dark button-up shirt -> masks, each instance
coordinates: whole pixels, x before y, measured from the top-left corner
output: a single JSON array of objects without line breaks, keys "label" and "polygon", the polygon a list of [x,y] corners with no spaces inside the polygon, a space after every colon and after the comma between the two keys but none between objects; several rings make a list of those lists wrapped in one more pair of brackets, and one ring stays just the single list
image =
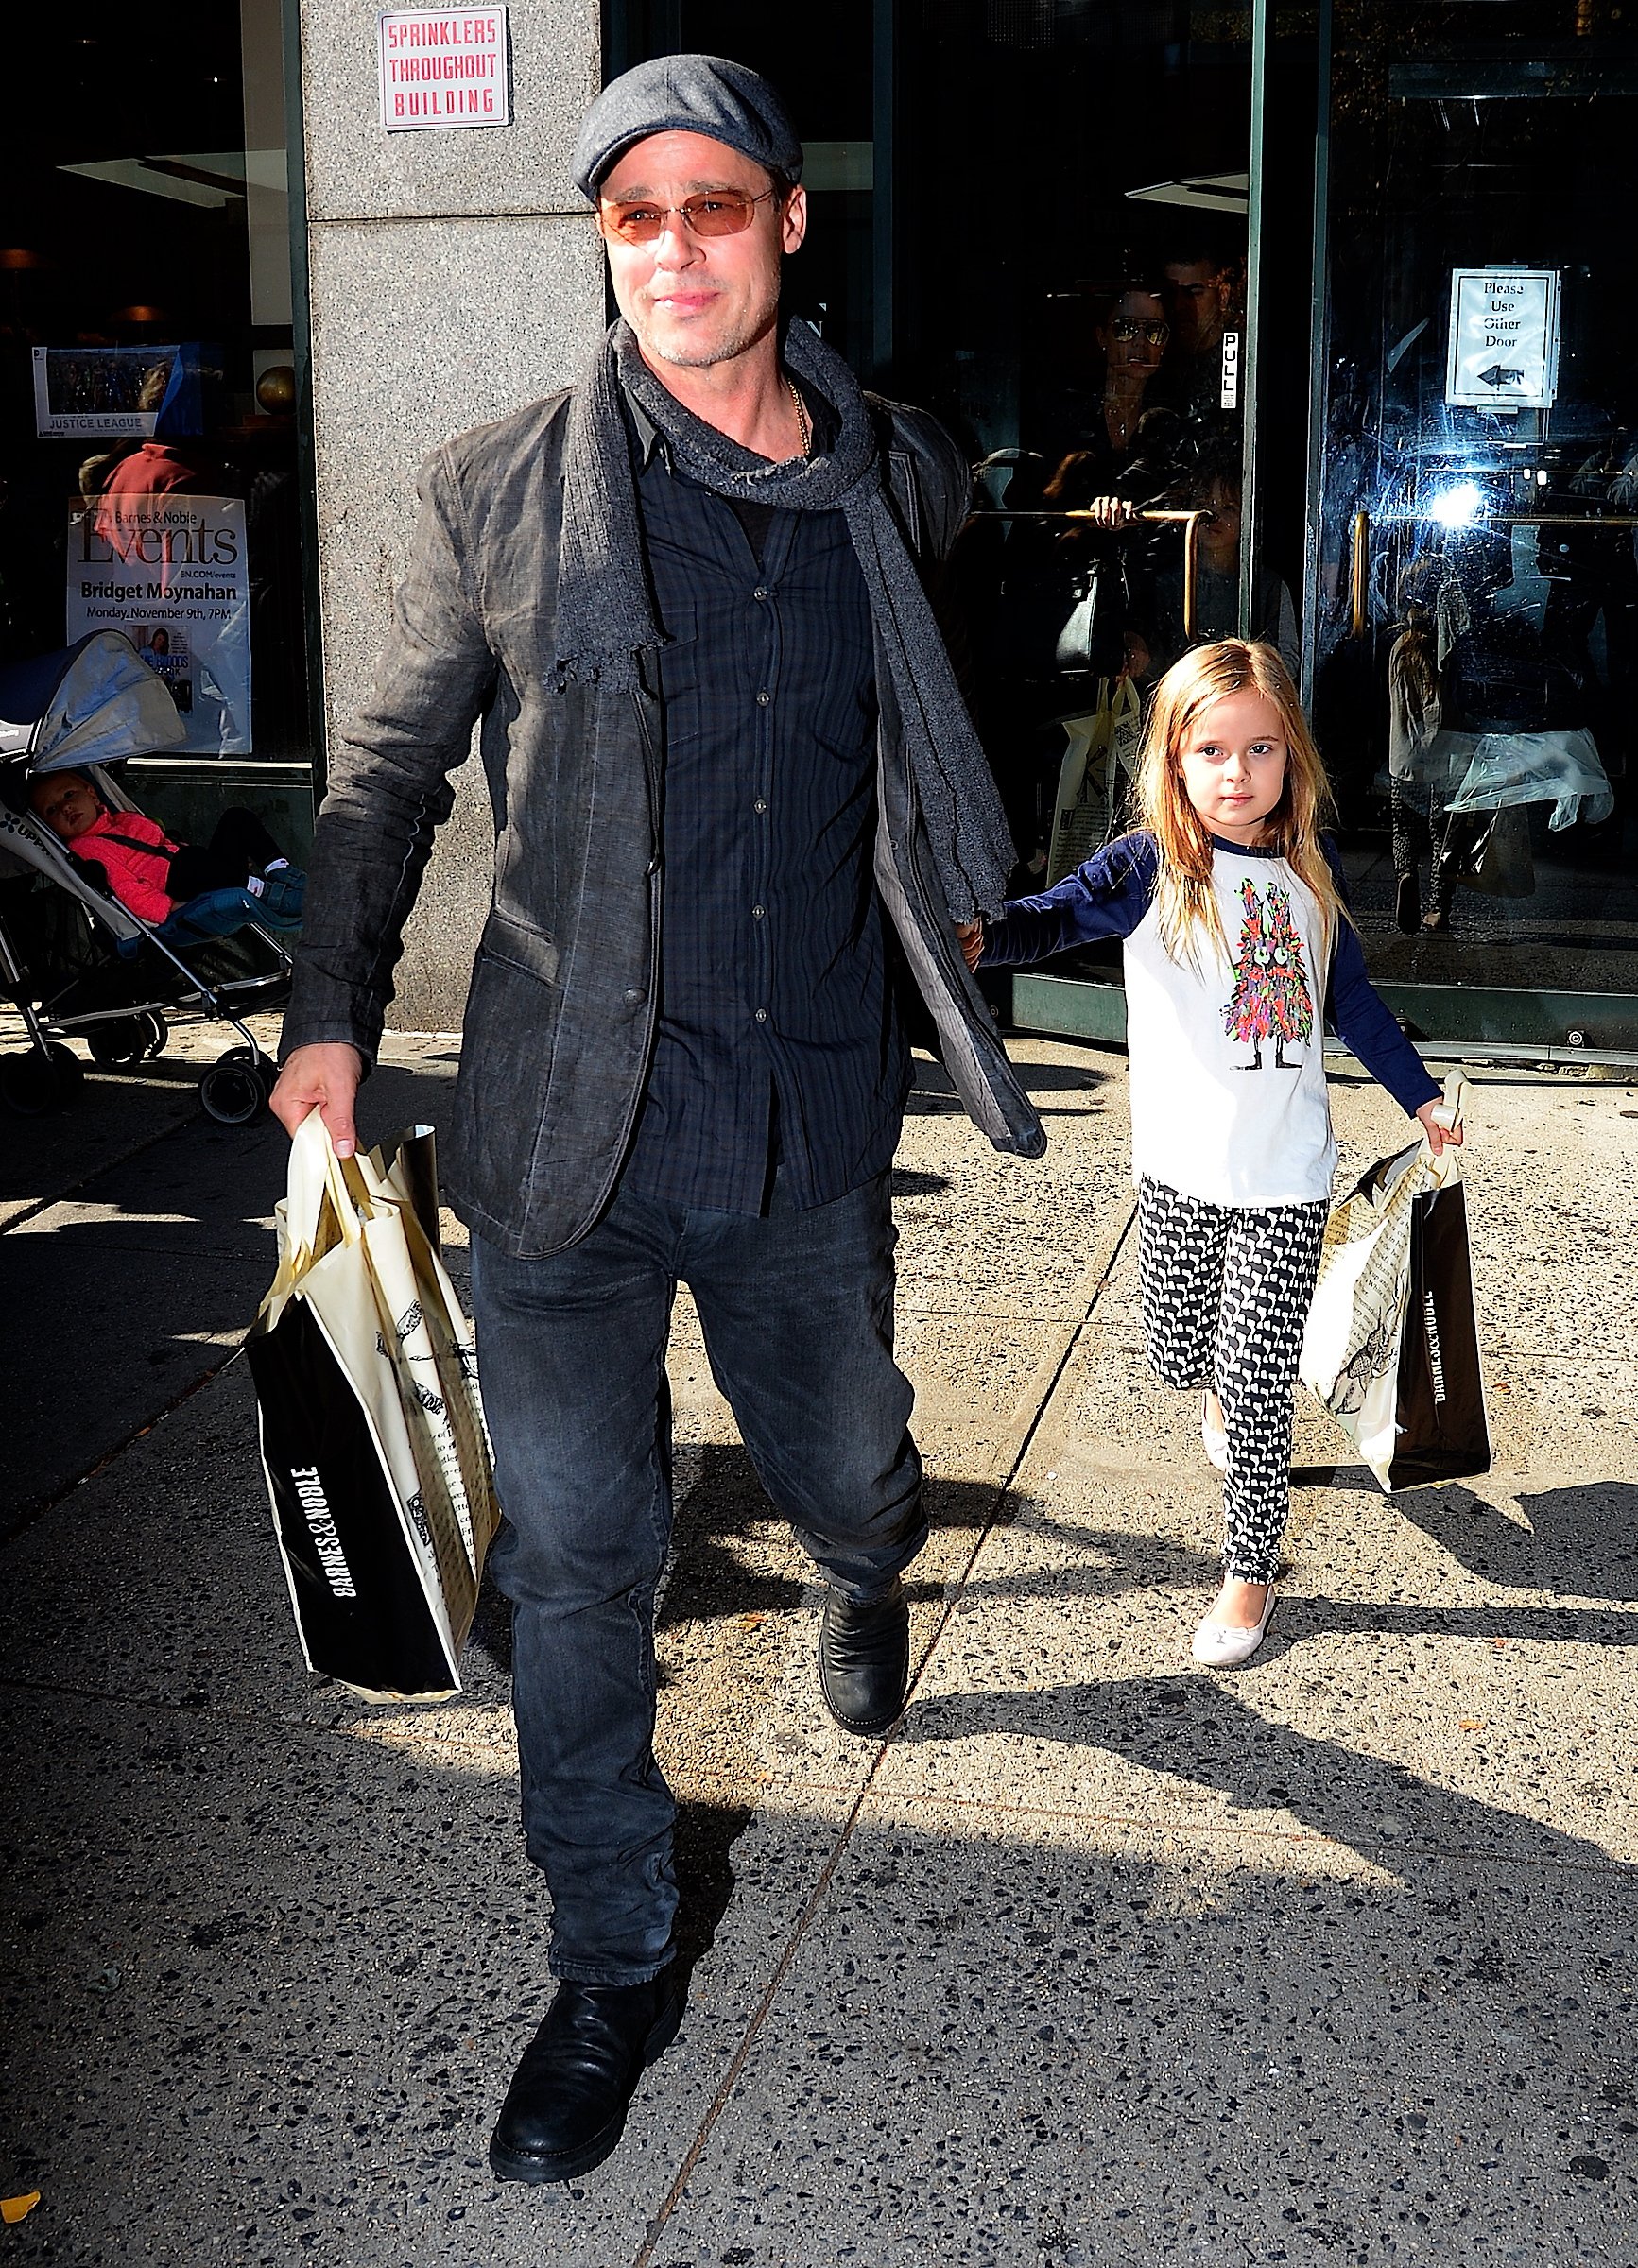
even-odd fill
[{"label": "dark button-up shirt", "polygon": [[781,511],[747,513],[674,472],[664,444],[639,416],[639,502],[659,615],[671,641],[661,655],[665,720],[662,988],[655,1054],[624,1186],[671,1203],[743,1214],[827,1204],[887,1168],[897,1143],[907,1079],[907,1051],[889,981],[884,917],[874,885],[876,722],[871,620],[866,589],[842,513]]}]

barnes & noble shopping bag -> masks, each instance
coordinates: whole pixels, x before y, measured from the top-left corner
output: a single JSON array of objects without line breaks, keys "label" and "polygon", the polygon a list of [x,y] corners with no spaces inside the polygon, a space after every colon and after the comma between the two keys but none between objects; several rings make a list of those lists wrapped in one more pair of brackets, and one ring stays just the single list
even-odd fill
[{"label": "barnes & noble shopping bag", "polygon": [[472,1333],[439,1251],[433,1132],[421,1126],[368,1156],[337,1160],[317,1110],[292,1140],[287,1197],[277,1207],[278,1271],[247,1344],[257,1396],[263,1462],[299,1633],[308,1665],[372,1699],[436,1697],[460,1690],[458,1659],[474,1610],[484,1556],[498,1520]]}]

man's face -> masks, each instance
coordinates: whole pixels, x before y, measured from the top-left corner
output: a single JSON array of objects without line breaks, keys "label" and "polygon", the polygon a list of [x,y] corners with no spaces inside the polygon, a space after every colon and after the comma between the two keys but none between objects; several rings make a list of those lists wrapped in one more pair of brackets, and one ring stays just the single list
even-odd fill
[{"label": "man's face", "polygon": [[[669,131],[647,138],[624,153],[598,188],[598,210],[616,301],[647,360],[681,368],[708,368],[745,353],[773,327],[778,316],[782,257],[799,249],[806,230],[806,195],[799,186],[782,206],[763,167],[719,142],[692,132]],[[758,200],[748,227],[733,234],[701,237],[678,211],[687,198],[715,194]],[[629,244],[613,229],[618,212],[638,207],[663,213],[662,232],[648,243]]]},{"label": "man's face", "polygon": [[1164,265],[1165,299],[1175,339],[1182,352],[1193,354],[1214,341],[1219,333],[1228,303],[1228,273],[1206,261],[1169,262]]}]

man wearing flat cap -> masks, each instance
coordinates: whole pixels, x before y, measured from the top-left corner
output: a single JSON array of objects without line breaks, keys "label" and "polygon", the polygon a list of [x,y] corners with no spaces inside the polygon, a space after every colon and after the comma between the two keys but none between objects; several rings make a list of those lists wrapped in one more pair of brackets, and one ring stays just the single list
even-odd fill
[{"label": "man wearing flat cap", "polygon": [[909,1078],[900,984],[919,990],[965,1107],[998,1148],[1034,1157],[1045,1141],[971,980],[962,947],[979,915],[999,913],[1013,850],[922,587],[966,514],[969,476],[956,446],[928,417],[871,397],[805,323],[780,321],[781,266],[806,232],[801,146],[772,88],[743,65],[691,54],[643,64],[605,89],[584,120],[575,168],[605,242],[619,317],[572,389],[443,445],[422,472],[422,513],[372,703],[345,738],[319,817],[277,1112],[290,1128],[318,1106],[339,1149],[352,1147],[353,1095],[380,1039],[404,923],[476,720],[498,833],[492,896],[468,1002],[448,1177],[450,1201],[470,1228],[480,1367],[506,1521],[491,1564],[514,1612],[514,1686],[527,1848],[551,1886],[554,2001],[511,2085],[491,2148],[499,2175],[539,2182],[585,2173],[616,2145],[636,2082],[679,2029],[671,1797],[654,1757],[653,1607],[671,1527],[665,1348],[677,1281],[691,1284],[712,1365],[761,1478],[826,1578],[819,1662],[823,1699],[845,1728],[873,1738],[902,1712],[909,1650],[901,1575],[926,1538],[909,1385],[893,1359],[890,1169]]}]

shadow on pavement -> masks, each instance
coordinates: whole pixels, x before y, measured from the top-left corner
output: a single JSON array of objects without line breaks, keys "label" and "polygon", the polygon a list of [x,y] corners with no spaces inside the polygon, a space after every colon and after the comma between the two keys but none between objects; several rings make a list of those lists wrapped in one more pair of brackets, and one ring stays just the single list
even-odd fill
[{"label": "shadow on pavement", "polygon": [[[105,1164],[116,1132],[105,1126],[91,1151],[74,1150],[82,1133],[63,1121],[56,1134],[85,1171],[63,1194],[0,1238],[0,1376],[7,1380],[8,1451],[0,1474],[0,1535],[25,1521],[222,1367],[248,1329],[273,1271],[272,1207],[284,1192],[287,1148],[283,1129],[267,1117],[245,1128],[222,1128],[197,1112],[179,1125],[153,1118],[154,1090],[129,1088],[139,1136],[144,1109],[160,1131],[146,1146]],[[360,1113],[364,1139],[371,1143],[411,1122],[440,1124],[447,1118],[449,1077],[386,1063],[366,1084]],[[33,1189],[46,1164],[37,1151],[10,1173],[19,1188]],[[197,1064],[153,1065],[157,1082],[197,1079]],[[47,1140],[43,1122],[31,1122],[30,1141]]]},{"label": "shadow on pavement", "polygon": [[[1509,1587],[1577,1597],[1600,1597],[1622,1603],[1638,1602],[1638,1484],[1614,1479],[1521,1496],[1517,1500],[1529,1523],[1527,1530],[1465,1487],[1447,1487],[1398,1499],[1405,1516],[1470,1572]],[[1638,1626],[1627,1619],[1628,1637],[1638,1639]]]},{"label": "shadow on pavement", "polygon": [[1599,1847],[1431,1782],[1390,1761],[1267,1720],[1213,1676],[1178,1675],[944,1697],[913,1705],[897,1738],[908,1742],[940,1741],[1000,1733],[1097,1749],[1143,1769],[1193,1780],[1251,1809],[1280,1808],[1315,1831],[1356,1850],[1375,1866],[1398,1873],[1398,1849],[1497,1857],[1551,1866],[1595,1867],[1630,1875]]}]

